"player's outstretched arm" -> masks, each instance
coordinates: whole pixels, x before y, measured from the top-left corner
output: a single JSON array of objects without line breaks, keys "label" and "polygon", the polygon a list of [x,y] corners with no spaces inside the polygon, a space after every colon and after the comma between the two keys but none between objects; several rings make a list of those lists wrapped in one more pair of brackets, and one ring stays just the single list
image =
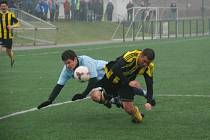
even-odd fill
[{"label": "player's outstretched arm", "polygon": [[52,103],[59,94],[62,89],[64,86],[65,85],[61,85],[57,84],[52,91],[47,101],[42,102],[37,108],[38,109],[40,109],[49,105],[52,104]]}]

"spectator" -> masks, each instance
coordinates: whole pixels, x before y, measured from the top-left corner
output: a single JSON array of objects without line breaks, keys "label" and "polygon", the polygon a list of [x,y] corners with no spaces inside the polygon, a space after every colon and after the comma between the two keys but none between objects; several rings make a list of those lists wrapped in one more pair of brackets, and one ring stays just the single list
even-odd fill
[{"label": "spectator", "polygon": [[76,0],[71,0],[71,6],[70,4],[71,8],[70,6],[71,14],[71,19],[73,19],[74,20],[76,16]]},{"label": "spectator", "polygon": [[58,0],[55,0],[55,20],[58,21],[59,11],[59,4]]},{"label": "spectator", "polygon": [[35,16],[39,17],[40,19],[42,16],[42,12],[41,1],[39,1],[36,6],[35,9]]},{"label": "spectator", "polygon": [[55,9],[56,11],[55,4],[55,0],[49,0],[48,2],[50,14],[50,21],[53,22],[54,22],[55,16]]},{"label": "spectator", "polygon": [[170,18],[172,19],[176,19],[176,9],[177,11],[176,7],[176,3],[174,2],[173,1],[170,5],[171,9],[171,14]]},{"label": "spectator", "polygon": [[68,0],[65,0],[63,5],[64,7],[65,20],[70,20],[70,4]]},{"label": "spectator", "polygon": [[13,0],[8,0],[8,8],[16,8]]},{"label": "spectator", "polygon": [[83,21],[87,20],[87,8],[86,4],[88,4],[83,0],[81,0],[80,3],[79,16],[80,18],[79,19]]},{"label": "spectator", "polygon": [[95,2],[95,9],[96,19],[97,21],[101,21],[103,16],[103,1],[101,0],[99,0]]},{"label": "spectator", "polygon": [[24,0],[23,3],[23,10],[25,10],[27,12],[31,14],[33,13],[33,9],[34,9],[32,0]]},{"label": "spectator", "polygon": [[47,0],[43,0],[43,4],[44,12],[43,19],[46,20],[47,20],[48,9],[48,5]]},{"label": "spectator", "polygon": [[108,21],[112,21],[112,18],[114,7],[113,3],[110,1],[109,1],[106,8],[107,18]]},{"label": "spectator", "polygon": [[133,13],[133,9],[132,9],[134,5],[133,4],[131,1],[132,0],[130,0],[126,7],[127,11],[127,20],[130,21],[132,20]]}]

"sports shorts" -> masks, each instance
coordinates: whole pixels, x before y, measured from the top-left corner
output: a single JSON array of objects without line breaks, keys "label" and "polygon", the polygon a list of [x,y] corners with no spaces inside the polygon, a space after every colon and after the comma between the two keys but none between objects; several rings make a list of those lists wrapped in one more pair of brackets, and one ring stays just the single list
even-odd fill
[{"label": "sports shorts", "polygon": [[0,46],[4,47],[8,49],[12,49],[12,39],[0,39]]},{"label": "sports shorts", "polygon": [[128,86],[120,84],[113,84],[110,80],[106,78],[106,77],[105,75],[102,79],[97,82],[96,86],[97,87],[95,88],[100,87],[104,89],[106,93],[110,98],[119,96],[120,97],[122,101],[133,101],[134,97],[135,93],[134,95],[134,88],[129,86],[128,84]]}]

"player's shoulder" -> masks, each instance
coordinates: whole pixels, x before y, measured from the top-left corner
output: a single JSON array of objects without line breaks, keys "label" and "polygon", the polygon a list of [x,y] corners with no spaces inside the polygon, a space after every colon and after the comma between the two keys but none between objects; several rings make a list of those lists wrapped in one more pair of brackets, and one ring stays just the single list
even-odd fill
[{"label": "player's shoulder", "polygon": [[130,51],[127,51],[123,56],[124,60],[128,61],[132,61],[132,59],[137,58],[137,57],[140,53],[142,51],[138,50],[134,50]]},{"label": "player's shoulder", "polygon": [[13,11],[9,10],[6,12],[13,15],[15,15],[15,13]]},{"label": "player's shoulder", "polygon": [[155,66],[154,62],[150,63],[148,67],[154,68]]},{"label": "player's shoulder", "polygon": [[93,59],[89,56],[85,55],[81,55],[77,57],[80,59]]},{"label": "player's shoulder", "polygon": [[89,56],[85,55],[80,55],[82,56],[78,56],[79,64],[80,65],[84,65],[84,66],[88,65],[93,64],[95,63],[95,59],[94,59]]}]

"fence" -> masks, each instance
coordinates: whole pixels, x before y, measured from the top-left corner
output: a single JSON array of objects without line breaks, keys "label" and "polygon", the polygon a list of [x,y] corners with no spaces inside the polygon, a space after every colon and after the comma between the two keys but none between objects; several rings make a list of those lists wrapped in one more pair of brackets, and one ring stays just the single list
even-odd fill
[{"label": "fence", "polygon": [[[128,40],[132,40],[134,41],[140,39],[140,40],[151,39],[156,39],[175,38],[197,37],[200,36],[206,36],[210,35],[210,18],[195,18],[191,19],[185,19],[171,20],[149,21],[133,22],[132,23],[132,31],[131,29],[127,36],[125,36],[125,32],[128,27],[128,23],[126,22],[122,22],[121,33],[118,33],[117,38],[114,39],[121,39],[124,41]],[[139,31],[140,28],[140,33]]]},{"label": "fence", "polygon": [[56,39],[57,33],[57,27],[52,24],[34,16],[24,11],[17,9],[9,9],[11,10],[15,13],[18,18],[19,22],[20,20],[21,27],[19,28],[14,29],[14,45],[17,46],[23,46],[34,45],[32,46],[41,45],[49,45],[56,44],[57,42],[57,37]]}]

